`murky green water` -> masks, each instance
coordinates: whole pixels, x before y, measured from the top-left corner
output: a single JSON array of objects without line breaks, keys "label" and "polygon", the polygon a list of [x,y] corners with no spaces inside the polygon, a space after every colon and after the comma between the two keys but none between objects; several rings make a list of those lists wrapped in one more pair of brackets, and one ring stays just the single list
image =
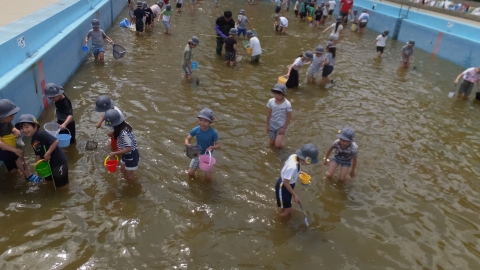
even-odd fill
[{"label": "murky green water", "polygon": [[[90,57],[65,86],[67,94],[74,103],[78,134],[78,145],[68,149],[71,183],[67,189],[56,192],[49,183],[32,188],[19,177],[1,177],[0,186],[0,269],[49,269],[53,268],[110,269],[165,269],[170,268],[261,269],[478,269],[480,265],[480,186],[478,182],[480,175],[479,102],[459,101],[447,97],[455,77],[464,69],[417,50],[414,54],[416,70],[397,70],[401,43],[388,41],[384,60],[375,60],[371,44],[377,34],[370,31],[361,36],[346,31],[338,47],[339,52],[334,77],[338,83],[327,88],[302,84],[299,89],[287,92],[294,110],[285,149],[279,151],[269,148],[264,131],[266,104],[271,95],[269,90],[298,54],[325,41],[328,35],[290,19],[289,36],[279,37],[271,33],[274,4],[266,3],[257,8],[247,7],[247,15],[258,30],[264,51],[261,64],[255,67],[244,61],[235,69],[227,68],[214,52],[215,40],[213,30],[214,21],[228,5],[235,13],[245,6],[243,1],[222,1],[219,9],[213,8],[213,1],[200,1],[201,10],[193,11],[186,7],[182,14],[175,13],[172,21],[173,36],[165,36],[161,25],[157,24],[155,31],[139,37],[132,32],[115,26],[107,34],[129,51],[123,60],[113,60],[109,47],[106,66],[96,65]],[[326,169],[322,164],[305,168],[313,177],[313,184],[296,188],[311,224],[307,230],[298,206],[289,221],[278,220],[273,188],[284,160],[306,141],[316,143],[323,155],[334,140],[336,131],[346,125],[354,127],[360,153],[356,179],[343,184],[323,179]],[[141,150],[141,162],[137,182],[128,183],[118,174],[108,174],[101,163],[110,150],[104,126],[99,133],[99,149],[93,152],[84,151],[85,142],[95,135],[95,123],[101,114],[94,112],[94,100],[102,93],[113,97],[134,128]],[[216,152],[217,162],[214,183],[206,182],[200,177],[190,181],[186,175],[189,159],[185,156],[183,141],[190,129],[196,125],[196,113],[206,105],[215,110],[218,120],[214,125],[219,132],[222,149]],[[202,40],[193,57],[199,62],[200,86],[184,83],[180,64],[183,48],[192,33]],[[49,121],[53,116],[51,106],[40,120]],[[28,149],[29,160],[33,163],[32,152]],[[305,79],[304,68],[300,72],[301,80]],[[127,15],[125,10],[115,24]]]}]

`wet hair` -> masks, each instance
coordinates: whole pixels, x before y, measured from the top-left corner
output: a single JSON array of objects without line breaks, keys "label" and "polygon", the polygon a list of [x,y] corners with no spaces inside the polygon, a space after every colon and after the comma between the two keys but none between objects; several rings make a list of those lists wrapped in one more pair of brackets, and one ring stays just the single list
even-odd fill
[{"label": "wet hair", "polygon": [[337,32],[338,26],[343,22],[338,22],[336,23],[335,32]]},{"label": "wet hair", "polygon": [[232,16],[232,12],[230,11],[225,11],[224,13],[224,17],[229,18],[233,17]]},{"label": "wet hair", "polygon": [[130,132],[134,129],[129,124],[124,121],[123,122],[113,128],[114,130],[114,131],[113,135],[115,139],[118,139],[122,131],[126,129],[129,133]]},{"label": "wet hair", "polygon": [[328,47],[328,53],[329,51],[332,55],[332,58],[335,58],[336,54],[336,47],[330,47],[329,49]]}]

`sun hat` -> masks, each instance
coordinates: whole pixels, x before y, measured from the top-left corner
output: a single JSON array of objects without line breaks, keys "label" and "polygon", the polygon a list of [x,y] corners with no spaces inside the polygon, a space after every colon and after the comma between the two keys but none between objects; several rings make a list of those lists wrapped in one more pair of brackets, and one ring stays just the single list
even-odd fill
[{"label": "sun hat", "polygon": [[171,10],[171,5],[169,4],[166,5],[166,10],[169,11]]},{"label": "sun hat", "polygon": [[145,2],[142,2],[142,6],[144,9],[148,7],[148,6],[147,2],[143,1]]},{"label": "sun hat", "polygon": [[353,12],[354,14],[358,14],[358,10],[354,10]]},{"label": "sun hat", "polygon": [[253,34],[253,31],[252,30],[248,30],[246,33],[247,37],[255,36]]},{"label": "sun hat", "polygon": [[363,9],[362,12],[367,12],[368,10],[367,9]]},{"label": "sun hat", "polygon": [[137,7],[142,7],[143,5],[142,1],[137,1],[136,4]]},{"label": "sun hat", "polygon": [[353,141],[354,139],[355,134],[354,130],[348,127],[344,127],[337,136],[339,138],[348,141]]},{"label": "sun hat", "polygon": [[16,113],[21,109],[18,107],[9,100],[7,99],[0,99],[0,118],[3,118],[12,115]]},{"label": "sun hat", "polygon": [[109,109],[113,109],[115,105],[114,101],[109,98],[108,96],[104,95],[98,97],[95,106],[95,110],[98,112],[105,112],[109,110]]},{"label": "sun hat", "polygon": [[198,115],[197,118],[202,118],[207,120],[211,122],[213,122],[215,119],[214,113],[211,109],[207,108],[205,108],[201,110]]},{"label": "sun hat", "polygon": [[341,17],[337,17],[336,22],[342,22],[342,18]]},{"label": "sun hat", "polygon": [[324,50],[323,46],[317,46],[315,50],[316,53],[324,53],[325,50]]},{"label": "sun hat", "polygon": [[229,31],[229,34],[232,35],[236,35],[237,34],[237,30],[235,28],[231,28]]},{"label": "sun hat", "polygon": [[28,114],[22,114],[19,118],[15,126],[17,129],[20,129],[22,123],[30,123],[35,124],[39,126],[40,126],[39,123],[34,115]]},{"label": "sun hat", "polygon": [[283,84],[277,84],[270,90],[273,92],[281,92],[285,97],[286,95],[286,90],[287,90],[285,85]]},{"label": "sun hat", "polygon": [[309,51],[306,51],[303,55],[303,57],[308,58],[306,59],[312,60],[313,58],[313,52]]},{"label": "sun hat", "polygon": [[311,143],[309,143],[304,145],[299,149],[296,152],[297,157],[298,157],[303,160],[308,164],[314,164],[318,163],[318,156],[319,152],[315,145]]},{"label": "sun hat", "polygon": [[189,40],[188,42],[192,44],[198,45],[200,41],[199,40],[197,36],[192,36]]},{"label": "sun hat", "polygon": [[93,28],[94,27],[100,27],[100,21],[97,19],[93,19],[91,24]]},{"label": "sun hat", "polygon": [[105,122],[105,126],[112,127],[118,126],[120,124],[125,121],[125,119],[123,115],[121,113],[114,109],[109,109],[109,110],[105,112],[104,118]]},{"label": "sun hat", "polygon": [[389,30],[386,30],[382,32],[382,36],[383,35],[387,36],[389,34]]},{"label": "sun hat", "polygon": [[48,83],[45,87],[44,92],[45,97],[50,98],[58,96],[64,93],[64,89],[60,86],[57,85],[53,83]]},{"label": "sun hat", "polygon": [[329,41],[328,43],[327,41],[327,48],[335,48],[335,46],[333,42]]},{"label": "sun hat", "polygon": [[243,9],[241,9],[239,13],[240,14],[244,15],[245,14],[245,10]]},{"label": "sun hat", "polygon": [[414,40],[410,40],[406,43],[409,45],[415,46],[413,45],[415,45],[415,41]]}]

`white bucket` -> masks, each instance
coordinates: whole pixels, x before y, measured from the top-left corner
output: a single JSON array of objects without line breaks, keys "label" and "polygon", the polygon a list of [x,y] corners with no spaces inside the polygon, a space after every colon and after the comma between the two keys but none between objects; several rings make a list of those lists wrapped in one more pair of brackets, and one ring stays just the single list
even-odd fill
[{"label": "white bucket", "polygon": [[60,125],[58,123],[52,122],[48,122],[50,123],[46,123],[44,126],[45,131],[47,132],[54,137],[56,137],[60,131]]}]

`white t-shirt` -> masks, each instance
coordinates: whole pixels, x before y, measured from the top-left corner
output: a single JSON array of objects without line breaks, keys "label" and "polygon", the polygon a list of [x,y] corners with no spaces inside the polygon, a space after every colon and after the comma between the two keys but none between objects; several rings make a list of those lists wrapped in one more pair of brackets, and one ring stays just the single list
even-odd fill
[{"label": "white t-shirt", "polygon": [[161,14],[162,11],[160,7],[156,4],[150,7],[153,13],[157,15],[157,16]]},{"label": "white t-shirt", "polygon": [[332,26],[333,26],[331,36],[338,37],[339,37],[339,34],[342,29],[343,31],[343,25],[341,24],[338,25],[337,31],[335,31],[336,23],[333,23]]},{"label": "white t-shirt", "polygon": [[289,180],[289,183],[292,184],[296,183],[300,172],[299,167],[297,160],[297,155],[293,153],[288,159],[282,169],[281,173],[281,177],[282,181],[285,179]]},{"label": "white t-shirt", "polygon": [[280,23],[280,26],[283,27],[288,27],[288,22],[287,18],[284,17],[280,17],[279,19]]},{"label": "white t-shirt", "polygon": [[305,64],[302,60],[302,57],[298,57],[294,62],[293,65],[294,65],[293,69],[297,70],[302,66]]},{"label": "white t-shirt", "polygon": [[336,6],[336,2],[334,0],[330,0],[332,1],[329,1],[329,10],[334,10]]},{"label": "white t-shirt", "polygon": [[295,5],[294,6],[294,10],[298,10],[299,5],[299,1],[296,1]]},{"label": "white t-shirt", "polygon": [[252,37],[250,40],[250,46],[252,49],[252,56],[260,55],[262,52],[262,51],[259,39],[256,37]]},{"label": "white t-shirt", "polygon": [[463,74],[464,74],[463,79],[468,81],[471,82],[475,83],[476,81],[480,79],[480,74],[478,73],[476,73],[475,68],[472,67],[464,71]]},{"label": "white t-shirt", "polygon": [[326,6],[324,7],[323,8],[323,16],[328,16],[328,10]]},{"label": "white t-shirt", "polygon": [[290,102],[286,99],[283,100],[285,101],[281,104],[276,104],[275,102],[275,98],[271,98],[267,103],[267,107],[271,109],[273,111],[272,112],[269,124],[271,129],[279,129],[285,124],[287,117],[287,113],[292,111],[292,107]]},{"label": "white t-shirt", "polygon": [[379,35],[376,39],[377,41],[377,46],[381,47],[385,47],[386,45],[386,41],[388,37],[388,36]]},{"label": "white t-shirt", "polygon": [[367,13],[362,13],[359,17],[360,22],[364,23],[368,21],[369,17],[369,14]]}]

